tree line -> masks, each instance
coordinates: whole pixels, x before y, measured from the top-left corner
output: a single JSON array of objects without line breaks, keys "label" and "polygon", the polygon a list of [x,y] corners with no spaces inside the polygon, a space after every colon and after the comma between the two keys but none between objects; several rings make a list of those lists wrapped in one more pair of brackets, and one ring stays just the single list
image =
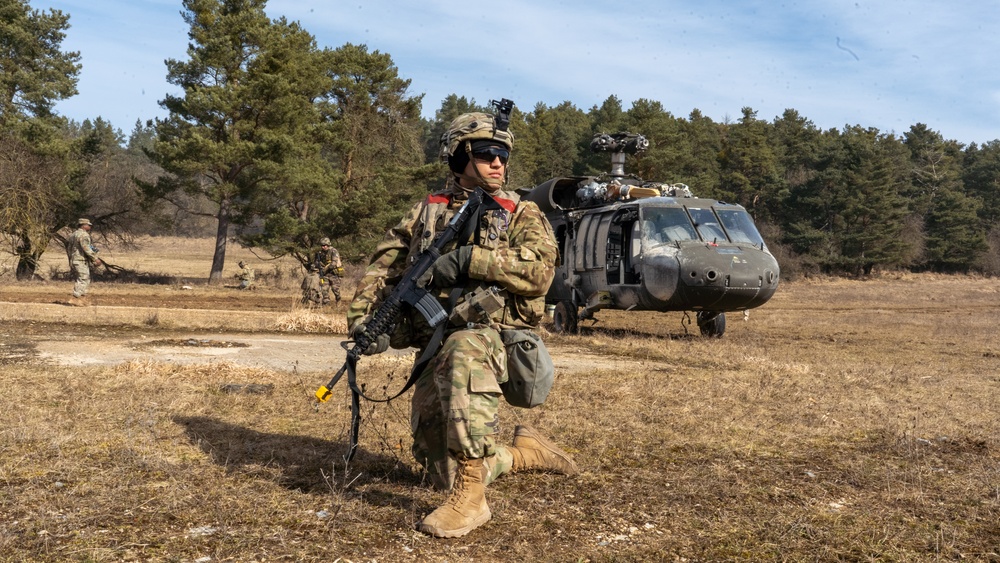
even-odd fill
[{"label": "tree line", "polygon": [[[54,113],[55,102],[76,94],[80,55],[60,48],[71,17],[57,10],[32,10],[26,0],[0,0],[0,77],[0,231],[6,250],[18,257],[17,278],[32,278],[42,253],[66,240],[67,228],[79,215],[91,217],[98,234],[128,243],[137,234],[214,232],[215,250],[209,280],[220,281],[229,242],[306,262],[320,237],[330,236],[346,259],[361,261],[415,199],[441,186],[446,168],[438,161],[438,140],[448,123],[460,113],[487,109],[474,99],[454,94],[443,100],[432,119],[421,118],[423,95],[412,95],[389,54],[348,43],[336,48],[321,47],[299,23],[265,16],[266,0],[182,0],[182,14],[190,29],[187,59],[166,61],[166,79],[183,93],[160,100],[168,117],[136,123],[128,136],[100,117],[76,123]],[[625,170],[648,180],[688,184],[696,195],[741,204],[750,211],[787,275],[818,273],[861,275],[880,269],[1000,274],[1000,141],[965,145],[917,123],[901,135],[855,124],[823,131],[792,108],[768,122],[747,106],[738,119],[716,122],[695,109],[686,117],[674,116],[656,100],[636,99],[627,110],[620,99],[611,95],[600,105],[584,110],[567,101],[556,106],[516,107],[510,123],[516,140],[510,168],[510,185],[527,188],[555,176],[592,176],[609,172],[608,156],[589,152],[594,133],[628,131],[645,134],[652,148],[628,160]]]}]

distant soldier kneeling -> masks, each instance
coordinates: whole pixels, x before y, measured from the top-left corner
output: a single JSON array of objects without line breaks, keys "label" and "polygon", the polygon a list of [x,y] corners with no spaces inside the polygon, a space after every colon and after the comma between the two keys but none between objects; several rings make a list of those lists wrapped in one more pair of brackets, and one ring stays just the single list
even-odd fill
[{"label": "distant soldier kneeling", "polygon": [[253,289],[254,285],[255,273],[253,269],[249,267],[245,261],[240,261],[239,266],[240,270],[234,275],[239,281],[239,289],[244,290]]}]

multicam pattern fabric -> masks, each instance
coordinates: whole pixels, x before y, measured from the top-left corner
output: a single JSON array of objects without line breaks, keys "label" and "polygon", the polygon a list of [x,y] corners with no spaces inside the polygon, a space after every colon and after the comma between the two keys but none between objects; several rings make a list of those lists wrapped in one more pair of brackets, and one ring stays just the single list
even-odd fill
[{"label": "multicam pattern fabric", "polygon": [[[520,200],[514,192],[498,190],[492,194],[504,209],[487,212],[479,226],[478,243],[473,248],[464,296],[493,285],[501,289],[505,305],[477,323],[448,326],[443,345],[415,383],[411,417],[414,456],[427,470],[435,487],[450,488],[456,467],[454,457],[488,458],[489,482],[510,469],[513,455],[493,440],[500,427],[497,414],[501,392],[499,385],[506,380],[506,358],[499,329],[536,327],[543,314],[544,297],[553,278],[557,251],[550,225],[535,203]],[[365,319],[400,279],[411,261],[430,245],[467,198],[467,193],[452,181],[447,189],[432,194],[414,206],[377,247],[348,312],[348,326],[352,328]],[[422,348],[428,344],[434,331],[417,311],[408,310],[400,320],[391,346]],[[442,288],[437,296],[445,307],[451,288]]]},{"label": "multicam pattern fabric", "polygon": [[73,297],[81,297],[87,294],[90,283],[90,264],[97,260],[97,256],[93,249],[91,236],[88,231],[82,228],[77,228],[67,240],[66,249],[70,265],[70,271],[75,281],[73,291]]},{"label": "multicam pattern fabric", "polygon": [[[343,267],[339,252],[331,247],[325,251],[321,250],[316,252],[313,262],[313,267],[326,282],[338,302],[341,298],[341,288]],[[330,298],[326,296],[326,302]]]},{"label": "multicam pattern fabric", "polygon": [[[553,278],[557,250],[549,223],[534,202],[521,201],[515,192],[497,190],[493,195],[504,208],[488,212],[480,225],[478,243],[472,250],[468,281],[463,293],[467,295],[482,287],[496,286],[503,290],[505,306],[494,312],[482,323],[501,328],[532,328],[538,325],[544,313],[544,297]],[[391,291],[393,285],[400,280],[411,260],[431,245],[436,234],[442,231],[467,198],[466,192],[452,182],[448,190],[434,193],[413,207],[396,226],[391,229],[376,249],[348,312],[348,324],[351,329],[373,311],[375,305]],[[414,346],[420,348],[427,344],[433,331],[418,312],[411,310],[397,330],[396,347]],[[439,300],[445,305],[451,288],[441,288],[438,294]],[[457,244],[441,252],[453,250]]]},{"label": "multicam pattern fabric", "polygon": [[342,268],[342,262],[338,251],[331,247],[325,251],[321,250],[317,251],[314,257],[313,264],[314,268],[319,272],[321,276],[334,275]]},{"label": "multicam pattern fabric", "polygon": [[454,154],[466,141],[481,140],[494,140],[504,144],[510,151],[513,147],[514,136],[510,131],[500,130],[496,127],[495,118],[491,114],[474,112],[461,115],[455,119],[441,137],[441,148],[440,157],[442,161],[447,161],[447,157]]},{"label": "multicam pattern fabric", "polygon": [[[499,430],[498,406],[501,392],[499,384],[506,380],[506,354],[498,333],[489,327],[453,331],[415,384],[411,410],[412,454],[427,470],[432,483],[438,489],[448,489],[452,486],[457,464],[453,455],[449,455],[449,443],[462,446],[461,455],[467,458],[496,457],[507,460],[506,470],[510,468],[512,457],[506,448],[495,443],[494,436]],[[494,471],[498,475],[506,471]]]},{"label": "multicam pattern fabric", "polygon": [[255,278],[255,272],[250,266],[245,266],[236,273],[236,278],[240,281],[239,286],[242,289],[249,289],[253,285]]}]

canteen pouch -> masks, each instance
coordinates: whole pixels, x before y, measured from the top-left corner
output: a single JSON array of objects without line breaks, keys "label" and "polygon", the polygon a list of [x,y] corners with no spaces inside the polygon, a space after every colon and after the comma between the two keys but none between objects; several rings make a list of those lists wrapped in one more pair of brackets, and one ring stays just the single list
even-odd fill
[{"label": "canteen pouch", "polygon": [[531,330],[503,329],[500,333],[501,339],[506,349],[508,380],[500,385],[505,400],[514,407],[532,408],[544,402],[553,384],[554,378],[554,363],[541,338]]}]

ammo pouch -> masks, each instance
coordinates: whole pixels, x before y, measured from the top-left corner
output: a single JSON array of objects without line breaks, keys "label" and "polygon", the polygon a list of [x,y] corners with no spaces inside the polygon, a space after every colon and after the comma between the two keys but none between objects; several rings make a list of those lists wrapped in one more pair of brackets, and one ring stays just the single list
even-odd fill
[{"label": "ammo pouch", "polygon": [[505,294],[496,286],[480,288],[467,295],[465,301],[455,306],[449,318],[451,325],[459,326],[470,324],[490,324],[491,314],[503,308],[505,303]]},{"label": "ammo pouch", "polygon": [[544,402],[552,386],[554,379],[554,363],[541,338],[530,330],[504,329],[499,332],[506,351],[508,380],[500,386],[506,401],[511,405],[524,408],[532,408]]}]

